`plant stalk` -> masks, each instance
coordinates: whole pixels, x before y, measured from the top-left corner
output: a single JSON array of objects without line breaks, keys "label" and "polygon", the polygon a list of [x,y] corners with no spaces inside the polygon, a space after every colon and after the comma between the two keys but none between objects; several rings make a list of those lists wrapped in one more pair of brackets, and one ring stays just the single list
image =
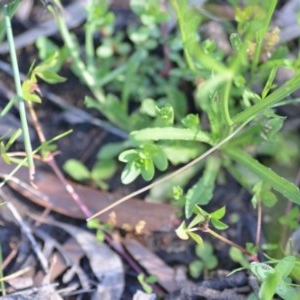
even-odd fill
[{"label": "plant stalk", "polygon": [[241,252],[250,257],[253,257],[253,253],[252,253],[246,249],[237,244],[222,236],[216,232],[209,228],[205,228],[205,232],[209,233],[210,234],[221,241],[227,244],[240,250]]},{"label": "plant stalk", "polygon": [[32,148],[31,144],[29,131],[27,118],[26,111],[25,102],[23,98],[19,69],[18,64],[17,57],[15,49],[12,29],[11,22],[8,12],[8,6],[6,3],[3,8],[4,14],[6,31],[10,54],[11,60],[11,64],[13,69],[14,79],[17,96],[21,124],[25,150],[27,157],[27,161],[29,169],[29,173],[30,181],[33,181],[35,170],[32,152]]}]

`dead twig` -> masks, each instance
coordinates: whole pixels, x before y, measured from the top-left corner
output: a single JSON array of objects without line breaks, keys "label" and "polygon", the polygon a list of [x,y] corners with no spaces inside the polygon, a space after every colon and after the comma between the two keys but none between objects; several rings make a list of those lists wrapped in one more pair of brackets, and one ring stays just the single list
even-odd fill
[{"label": "dead twig", "polygon": [[41,264],[43,271],[47,274],[49,269],[48,262],[41,250],[40,247],[37,242],[32,233],[30,226],[24,221],[19,213],[15,207],[6,197],[2,190],[0,188],[0,194],[2,198],[6,201],[6,205],[20,226],[22,231],[26,236],[30,242],[33,250]]}]

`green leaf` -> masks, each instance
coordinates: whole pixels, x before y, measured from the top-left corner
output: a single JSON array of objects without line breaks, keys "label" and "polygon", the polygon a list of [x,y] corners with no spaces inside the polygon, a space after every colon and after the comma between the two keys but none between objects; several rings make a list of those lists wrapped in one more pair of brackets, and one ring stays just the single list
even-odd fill
[{"label": "green leaf", "polygon": [[188,267],[189,269],[189,273],[191,277],[196,279],[197,278],[202,274],[204,268],[204,264],[203,262],[199,260],[195,260],[190,263]]},{"label": "green leaf", "polygon": [[276,66],[272,68],[269,74],[269,76],[267,82],[264,87],[262,94],[262,99],[264,99],[267,95],[271,89],[272,88],[276,87],[275,86],[273,83],[277,72],[277,68],[279,68]]},{"label": "green leaf", "polygon": [[211,199],[213,195],[214,185],[215,187],[215,181],[219,172],[220,164],[221,163],[219,157],[212,156],[207,159],[205,168],[204,172],[202,176],[194,186],[187,192],[185,208],[185,215],[187,219],[192,215],[193,211],[195,205],[199,204],[200,205],[206,205]]},{"label": "green leaf", "polygon": [[181,122],[187,128],[192,129],[190,130],[195,130],[199,129],[200,122],[199,117],[197,114],[189,114],[183,118]]},{"label": "green leaf", "polygon": [[54,72],[50,71],[44,71],[42,72],[35,72],[35,74],[46,82],[50,84],[60,83],[66,81],[66,78],[63,77]]},{"label": "green leaf", "polygon": [[14,132],[13,133],[7,142],[6,142],[4,150],[5,152],[9,150],[9,149],[17,139],[21,136],[22,132],[21,128],[18,129]]},{"label": "green leaf", "polygon": [[156,115],[156,104],[154,99],[148,98],[143,100],[141,105],[140,108],[140,112],[144,114],[146,114],[152,117],[155,117]]},{"label": "green leaf", "polygon": [[274,268],[276,272],[280,273],[283,279],[284,278],[288,277],[292,271],[294,267],[296,262],[296,258],[293,256],[287,256],[285,257],[279,261],[275,268]]},{"label": "green leaf", "polygon": [[130,134],[130,139],[134,141],[147,141],[151,140],[155,141],[162,140],[173,140],[194,141],[198,141],[206,143],[212,143],[211,139],[208,134],[202,131],[196,132],[192,130],[184,128],[166,127],[159,127],[157,128],[148,128],[136,131],[132,131]]},{"label": "green leaf", "polygon": [[206,68],[217,73],[221,72],[226,71],[225,67],[211,55],[204,52],[200,46],[198,32],[199,26],[203,18],[196,10],[193,6],[191,6],[187,0],[172,0],[171,3],[177,16],[181,35],[182,42],[184,46],[184,52],[187,63],[189,67],[192,71],[196,71],[198,65]]},{"label": "green leaf", "polygon": [[199,213],[192,219],[193,220],[189,223],[188,228],[191,229],[195,226],[198,225],[206,220],[206,217],[209,215],[206,213]]},{"label": "green leaf", "polygon": [[105,238],[105,234],[103,230],[99,229],[96,231],[96,237],[99,242],[103,242]]},{"label": "green leaf", "polygon": [[240,37],[237,33],[234,33],[230,34],[230,42],[232,47],[234,51],[238,53],[242,47],[242,42]]},{"label": "green leaf", "polygon": [[22,93],[24,100],[31,102],[37,103],[41,103],[42,101],[39,95],[34,93],[37,89],[37,84],[31,80],[29,79],[30,80],[25,80],[22,84]]},{"label": "green leaf", "polygon": [[196,245],[195,249],[195,253],[198,257],[203,259],[204,261],[207,258],[211,257],[213,254],[213,249],[212,245],[208,242],[205,242],[203,245],[203,246]]},{"label": "green leaf", "polygon": [[123,184],[128,184],[132,182],[141,174],[141,170],[139,166],[137,165],[136,161],[131,161],[127,163],[121,175],[121,180]]},{"label": "green leaf", "polygon": [[139,158],[138,151],[134,149],[128,149],[130,150],[126,150],[121,153],[118,158],[121,162],[128,162],[133,161]]},{"label": "green leaf", "polygon": [[217,219],[211,218],[210,220],[212,224],[216,229],[220,230],[224,230],[228,228],[229,226],[226,224],[222,222]]},{"label": "green leaf", "polygon": [[187,227],[185,221],[183,221],[180,225],[175,231],[178,237],[183,240],[188,240],[189,238],[189,236],[187,232]]},{"label": "green leaf", "polygon": [[100,224],[100,221],[98,219],[94,218],[95,219],[92,219],[88,221],[87,222],[87,228],[91,229],[95,229],[99,228]]},{"label": "green leaf", "polygon": [[197,233],[189,232],[188,230],[188,234],[198,245],[203,246],[203,240],[200,235],[196,234]]},{"label": "green leaf", "polygon": [[141,273],[139,274],[138,274],[137,278],[139,282],[143,288],[146,293],[148,294],[152,293],[152,289],[151,285],[147,282],[147,276],[146,278],[145,274]]},{"label": "green leaf", "polygon": [[262,200],[263,204],[267,207],[272,207],[276,204],[278,199],[277,198],[275,194],[269,190],[263,190],[262,193]]},{"label": "green leaf", "polygon": [[165,91],[168,101],[172,106],[174,109],[174,111],[176,118],[181,119],[187,114],[188,105],[187,102],[187,97],[183,91],[179,90],[176,86],[171,84],[167,84],[166,86],[165,84]]},{"label": "green leaf", "polygon": [[160,147],[156,147],[156,150],[154,154],[152,154],[152,158],[154,163],[158,170],[163,171],[165,171],[167,169],[168,165],[168,160],[166,155],[162,150]]},{"label": "green leaf", "polygon": [[116,163],[114,160],[99,160],[101,161],[97,161],[91,172],[91,178],[92,176],[93,180],[98,181],[104,180],[110,178],[115,172],[117,168]]},{"label": "green leaf", "polygon": [[174,111],[173,107],[169,104],[168,104],[161,108],[157,107],[156,108],[156,113],[158,126],[169,126],[173,125],[174,121]]},{"label": "green leaf", "polygon": [[203,153],[206,148],[205,145],[201,145],[200,146],[198,142],[187,142],[183,143],[179,141],[173,141],[175,142],[170,142],[160,145],[160,147],[166,155],[168,159],[172,164],[176,165],[182,163],[186,163]]},{"label": "green leaf", "polygon": [[103,159],[105,160],[114,158],[120,154],[120,152],[124,150],[128,147],[126,142],[116,142],[114,143],[106,143],[106,144],[102,146],[97,155],[98,160],[99,159]]},{"label": "green leaf", "polygon": [[[16,11],[17,11],[18,7],[21,2],[21,0],[11,0],[7,6],[7,12],[9,17],[12,18]],[[0,41],[2,41],[5,34],[5,28],[4,15],[3,4],[5,3],[0,3]]]},{"label": "green leaf", "polygon": [[152,179],[153,179],[155,172],[154,165],[152,159],[144,159],[142,163],[141,170],[141,174],[144,180],[148,181]]},{"label": "green leaf", "polygon": [[48,57],[34,68],[32,72],[33,75],[33,73],[38,74],[46,72],[51,72],[49,71],[55,72],[59,66],[60,65],[59,60],[59,55],[60,55],[59,51],[56,51]]},{"label": "green leaf", "polygon": [[40,36],[42,37],[37,38],[36,42],[36,46],[38,50],[40,59],[45,60],[56,52],[56,51],[60,53],[59,58],[62,62],[63,60],[61,56],[62,56],[62,52],[63,51],[59,52],[59,48],[53,41],[48,38],[44,36]]},{"label": "green leaf", "polygon": [[86,180],[90,178],[91,174],[84,164],[77,160],[73,159],[68,159],[63,166],[63,168],[66,173],[73,178],[78,181]]},{"label": "green leaf", "polygon": [[211,218],[218,219],[218,220],[224,217],[224,216],[226,212],[226,207],[224,206],[219,209],[210,214]]},{"label": "green leaf", "polygon": [[253,274],[261,281],[265,281],[269,275],[270,276],[272,274],[276,273],[275,272],[274,268],[264,263],[262,263],[252,262],[250,265],[250,269]]},{"label": "green leaf", "polygon": [[151,276],[147,276],[146,281],[148,283],[152,284],[157,282],[158,281],[158,277],[155,275],[149,275]]},{"label": "green leaf", "polygon": [[289,213],[284,215],[279,218],[279,223],[283,225],[288,225],[290,229],[294,230],[294,229],[298,228],[299,224],[298,222],[298,218],[300,214],[300,210],[299,206],[294,206],[289,212]]},{"label": "green leaf", "polygon": [[276,273],[271,273],[273,274],[269,274],[262,284],[259,291],[259,298],[261,299],[268,300],[272,300],[274,295],[276,291],[276,288],[280,280],[279,275]]},{"label": "green leaf", "polygon": [[249,268],[250,265],[248,260],[242,252],[238,249],[234,247],[231,247],[229,251],[230,258],[235,262],[239,263],[242,267]]},{"label": "green leaf", "polygon": [[227,148],[223,150],[232,158],[232,159],[248,168],[251,171],[262,179],[274,189],[291,201],[297,204],[300,204],[300,195],[299,190],[296,185],[282,177],[281,177],[269,168],[268,168],[250,156],[244,151],[242,151],[236,148]]}]

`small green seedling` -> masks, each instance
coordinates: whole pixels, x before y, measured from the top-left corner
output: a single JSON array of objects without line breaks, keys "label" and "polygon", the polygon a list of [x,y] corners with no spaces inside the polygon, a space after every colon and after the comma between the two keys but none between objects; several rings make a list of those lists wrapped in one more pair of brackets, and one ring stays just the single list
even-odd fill
[{"label": "small green seedling", "polygon": [[300,213],[300,211],[299,206],[294,206],[289,212],[289,213],[285,215],[280,217],[279,219],[279,223],[283,225],[287,225],[290,230],[295,230],[299,225],[299,221],[298,221]]},{"label": "small green seedling", "polygon": [[190,275],[194,278],[198,278],[202,273],[206,274],[208,271],[212,270],[217,267],[218,263],[217,257],[213,254],[213,247],[209,242],[205,242],[204,241],[203,246],[201,246],[197,244],[195,249],[195,253],[196,255],[199,259],[192,261],[189,265],[189,271]]},{"label": "small green seedling", "polygon": [[105,224],[101,223],[98,219],[94,219],[87,222],[87,227],[90,229],[96,229],[96,237],[98,241],[103,242],[105,238],[105,233],[111,231],[113,227],[113,225],[109,224]]},{"label": "small green seedling", "polygon": [[147,294],[151,294],[153,291],[151,285],[157,282],[157,276],[153,275],[147,276],[143,273],[140,273],[137,277],[139,283],[140,283],[144,290]]},{"label": "small green seedling", "polygon": [[191,237],[198,245],[203,246],[203,239],[199,235],[194,232],[199,231],[208,233],[223,242],[238,249],[243,253],[250,257],[251,259],[256,260],[256,255],[247,249],[242,247],[231,241],[219,234],[215,231],[210,228],[210,225],[218,230],[224,230],[228,228],[228,225],[219,220],[224,216],[226,211],[225,206],[217,210],[210,214],[208,213],[198,206],[195,206],[194,211],[196,215],[190,222],[188,226],[184,220],[176,230],[176,233],[180,239],[187,240]]},{"label": "small green seedling", "polygon": [[226,224],[220,221],[220,220],[225,214],[226,209],[223,207],[214,212],[210,214],[206,212],[201,208],[199,206],[195,206],[195,213],[196,215],[187,226],[185,220],[181,224],[176,230],[178,237],[184,240],[191,238],[196,241],[197,244],[203,246],[203,240],[199,235],[194,233],[196,231],[201,231],[205,232],[212,233],[212,231],[209,226],[210,221],[216,229],[223,230],[229,227]]},{"label": "small green seedling", "polygon": [[101,161],[101,160],[97,161],[91,171],[82,163],[79,161],[74,159],[70,159],[66,161],[63,167],[64,170],[69,176],[78,181],[89,181],[96,184],[99,188],[103,189],[107,189],[108,187],[105,181],[111,177],[115,172],[116,168],[116,164],[114,160],[105,160]]}]

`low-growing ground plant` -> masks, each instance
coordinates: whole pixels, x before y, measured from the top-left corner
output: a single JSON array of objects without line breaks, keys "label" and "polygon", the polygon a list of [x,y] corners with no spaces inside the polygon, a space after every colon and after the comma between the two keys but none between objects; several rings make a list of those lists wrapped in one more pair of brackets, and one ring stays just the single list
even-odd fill
[{"label": "low-growing ground plant", "polygon": [[[205,231],[233,246],[257,262],[257,251],[261,246],[257,237],[258,244],[250,250],[225,239],[207,225],[211,223],[218,230],[227,228],[219,219],[225,214],[225,207],[209,214],[201,208],[210,203],[217,183],[226,170],[246,189],[253,195],[252,203],[261,221],[264,207],[274,207],[278,200],[278,194],[299,206],[300,194],[296,185],[272,170],[256,157],[263,155],[269,157],[286,167],[296,158],[297,141],[289,148],[283,146],[289,141],[282,131],[285,117],[277,113],[276,107],[292,100],[289,95],[300,88],[299,59],[286,58],[287,48],[283,45],[278,46],[279,29],[270,25],[278,1],[247,1],[243,6],[237,1],[229,1],[234,9],[235,23],[224,21],[231,47],[229,54],[218,47],[217,41],[206,38],[198,32],[200,27],[206,20],[207,15],[199,13],[206,9],[204,4],[200,9],[185,0],[171,0],[171,8],[157,0],[146,1],[132,0],[129,4],[138,21],[130,22],[126,32],[115,29],[115,16],[106,1],[90,1],[87,7],[87,20],[85,26],[85,57],[81,56],[76,38],[68,31],[59,10],[54,11],[65,45],[63,49],[53,44],[51,49],[65,53],[72,59],[72,70],[90,89],[93,96],[85,98],[87,107],[97,109],[114,126],[123,129],[125,141],[106,145],[99,151],[98,160],[118,158],[125,166],[120,178],[124,184],[129,184],[141,176],[146,182],[155,178],[156,170],[170,174],[171,166],[186,164],[183,168],[192,170],[180,183],[168,184],[177,171],[158,181],[169,186],[160,197],[175,197],[184,203],[184,215],[189,221],[182,224],[176,232],[182,238],[191,238],[201,245],[202,239],[194,230]],[[265,267],[256,262],[250,270],[263,281],[262,290],[273,281],[273,292],[280,295],[283,279],[260,278],[256,270]],[[276,75],[280,67],[293,70],[295,75],[279,86],[276,80]],[[45,59],[49,54],[44,47],[51,42],[43,40],[37,44]],[[279,222],[291,225],[294,208],[288,216],[282,216]],[[291,262],[285,276],[288,277],[293,268]],[[72,168],[68,162],[65,169],[72,175]],[[176,26],[172,27],[174,20],[170,10],[176,14]],[[187,184],[195,175],[196,179],[190,188]],[[188,94],[181,90],[185,84],[188,88]],[[89,170],[84,179],[92,176]],[[288,255],[282,264],[291,260]],[[155,182],[142,190],[155,186]],[[262,225],[260,221],[258,225],[260,231]],[[61,2],[54,1],[59,6]],[[199,163],[205,157],[205,162]]]},{"label": "low-growing ground plant", "polygon": [[[262,247],[259,237],[265,208],[278,206],[278,201],[290,201],[296,205],[300,204],[300,193],[296,185],[273,170],[259,158],[266,157],[286,168],[297,159],[298,140],[289,140],[289,134],[282,131],[285,119],[276,107],[294,102],[290,95],[300,88],[299,58],[287,58],[288,48],[284,45],[278,45],[279,29],[270,25],[278,1],[245,1],[244,6],[237,1],[229,1],[234,14],[234,22],[221,20],[231,48],[226,52],[218,46],[217,41],[205,37],[198,29],[215,13],[204,6],[198,7],[188,0],[170,0],[171,8],[162,0],[130,0],[131,9],[136,19],[128,24],[126,31],[116,29],[116,17],[109,7],[108,1],[90,0],[86,7],[87,19],[85,25],[84,56],[78,39],[68,30],[62,12],[60,0],[49,1],[48,6],[57,22],[64,44],[62,48],[45,38],[39,39],[37,43],[41,59],[47,62],[50,57],[59,57],[61,66],[67,58],[71,63],[71,69],[90,90],[91,95],[85,98],[86,107],[97,109],[105,120],[102,126],[118,136],[120,141],[106,145],[99,150],[98,159],[91,171],[80,164],[81,174],[77,180],[93,180],[102,188],[106,177],[101,173],[105,160],[112,176],[114,169],[112,160],[117,158],[124,166],[120,180],[127,185],[140,177],[147,182],[155,179],[156,172],[169,174],[141,190],[145,191],[158,184],[166,186],[160,198],[173,197],[183,203],[185,220],[177,230],[178,237],[185,239],[191,238],[200,245],[204,242],[199,232],[205,232],[237,249],[244,256],[237,258],[246,268],[247,261],[253,261],[247,266],[262,283],[259,293],[260,299],[271,299],[275,293],[285,299],[292,299],[298,290],[290,284],[299,266],[299,258],[281,251],[276,259],[274,268],[264,262],[259,262],[257,254]],[[255,245],[244,247],[223,237],[215,230],[226,230],[228,226],[219,220],[225,215],[225,206],[210,213],[202,208],[211,203],[216,186],[228,173],[252,195],[252,204],[258,215],[258,231]],[[279,221],[293,229],[299,210],[296,206],[288,214],[282,215]],[[279,68],[288,68],[295,74],[280,85],[276,79]],[[78,162],[68,161],[64,169],[71,175],[78,166]],[[177,183],[174,177],[189,171]],[[176,166],[183,167],[174,172]],[[193,177],[193,185],[188,185]],[[283,274],[279,274],[280,269],[284,270]],[[172,178],[175,184],[169,184]]]}]

